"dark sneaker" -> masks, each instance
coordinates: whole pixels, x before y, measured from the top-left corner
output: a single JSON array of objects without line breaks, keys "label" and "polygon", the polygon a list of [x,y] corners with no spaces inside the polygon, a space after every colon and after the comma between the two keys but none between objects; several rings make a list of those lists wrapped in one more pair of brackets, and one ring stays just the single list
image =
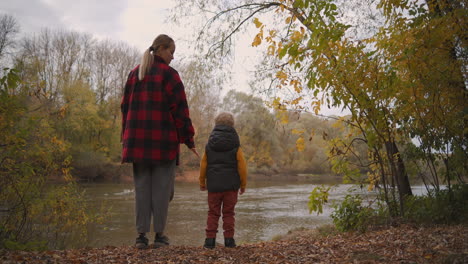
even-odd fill
[{"label": "dark sneaker", "polygon": [[225,238],[225,247],[233,248],[236,247],[235,241],[234,238]]},{"label": "dark sneaker", "polygon": [[171,243],[169,243],[169,238],[167,236],[157,233],[155,237],[154,243],[154,247],[157,248],[167,246]]},{"label": "dark sneaker", "polygon": [[135,247],[139,249],[143,249],[147,248],[148,244],[148,240],[144,234],[140,234],[136,239]]},{"label": "dark sneaker", "polygon": [[212,249],[215,248],[215,240],[217,239],[213,238],[207,238],[205,239],[204,248]]}]

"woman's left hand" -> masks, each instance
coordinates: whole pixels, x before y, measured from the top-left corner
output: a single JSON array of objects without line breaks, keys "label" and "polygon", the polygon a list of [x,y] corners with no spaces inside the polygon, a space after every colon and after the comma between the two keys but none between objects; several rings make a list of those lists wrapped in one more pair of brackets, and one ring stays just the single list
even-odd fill
[{"label": "woman's left hand", "polygon": [[200,157],[196,149],[197,148],[192,148],[190,149],[199,159]]}]

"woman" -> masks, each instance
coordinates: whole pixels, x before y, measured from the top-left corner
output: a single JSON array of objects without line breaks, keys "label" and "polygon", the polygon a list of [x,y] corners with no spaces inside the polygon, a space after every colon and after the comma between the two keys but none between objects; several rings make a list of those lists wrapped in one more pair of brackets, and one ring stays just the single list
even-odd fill
[{"label": "woman", "polygon": [[189,110],[183,84],[177,71],[168,65],[174,59],[175,45],[173,39],[166,35],[159,35],[145,52],[140,65],[130,72],[127,80],[121,105],[122,117],[122,163],[126,162],[133,163],[133,170],[135,189],[136,211],[136,227],[138,234],[135,246],[140,249],[148,247],[148,240],[145,234],[150,231],[150,222],[153,215],[153,226],[155,234],[154,247],[169,245],[169,238],[163,234],[166,224],[169,203],[174,193],[175,168],[178,163],[180,149],[179,144],[184,143],[194,154],[198,156],[193,139],[194,131],[189,114]]}]

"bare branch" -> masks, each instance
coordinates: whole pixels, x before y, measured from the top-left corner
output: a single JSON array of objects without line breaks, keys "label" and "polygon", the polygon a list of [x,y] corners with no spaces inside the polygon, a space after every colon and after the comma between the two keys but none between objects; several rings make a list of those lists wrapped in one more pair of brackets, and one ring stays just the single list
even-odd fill
[{"label": "bare branch", "polygon": [[208,55],[209,55],[216,50],[223,47],[226,42],[251,18],[256,14],[260,12],[265,11],[273,7],[281,6],[281,3],[271,2],[270,3],[254,4],[247,4],[228,9],[222,11],[217,14],[207,22],[200,32],[199,37],[198,35],[197,41],[200,41],[204,32],[205,32],[207,27],[211,25],[222,16],[234,11],[241,10],[248,10],[253,11],[249,15],[240,21],[234,29],[230,31],[228,35],[212,45],[210,47],[208,50]]},{"label": "bare branch", "polygon": [[19,31],[19,26],[16,20],[13,16],[9,15],[1,15],[0,18],[0,59],[5,56],[6,52],[7,54],[7,49],[11,47],[14,43],[13,39],[15,34],[16,35]]}]

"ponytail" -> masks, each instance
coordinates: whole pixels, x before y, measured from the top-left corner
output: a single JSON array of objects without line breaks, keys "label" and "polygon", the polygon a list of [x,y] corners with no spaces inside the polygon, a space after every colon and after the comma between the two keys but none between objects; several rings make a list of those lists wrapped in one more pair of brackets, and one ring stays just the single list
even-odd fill
[{"label": "ponytail", "polygon": [[162,35],[157,36],[150,47],[146,49],[142,57],[142,58],[139,69],[138,77],[140,81],[142,81],[147,73],[148,73],[150,68],[154,61],[154,55],[160,47],[161,48],[167,48],[174,42],[172,38],[164,34],[160,34]]},{"label": "ponytail", "polygon": [[144,53],[140,64],[138,76],[139,80],[142,81],[149,70],[149,66],[151,66],[152,65],[154,61],[154,57],[151,53],[150,48],[148,48]]}]

